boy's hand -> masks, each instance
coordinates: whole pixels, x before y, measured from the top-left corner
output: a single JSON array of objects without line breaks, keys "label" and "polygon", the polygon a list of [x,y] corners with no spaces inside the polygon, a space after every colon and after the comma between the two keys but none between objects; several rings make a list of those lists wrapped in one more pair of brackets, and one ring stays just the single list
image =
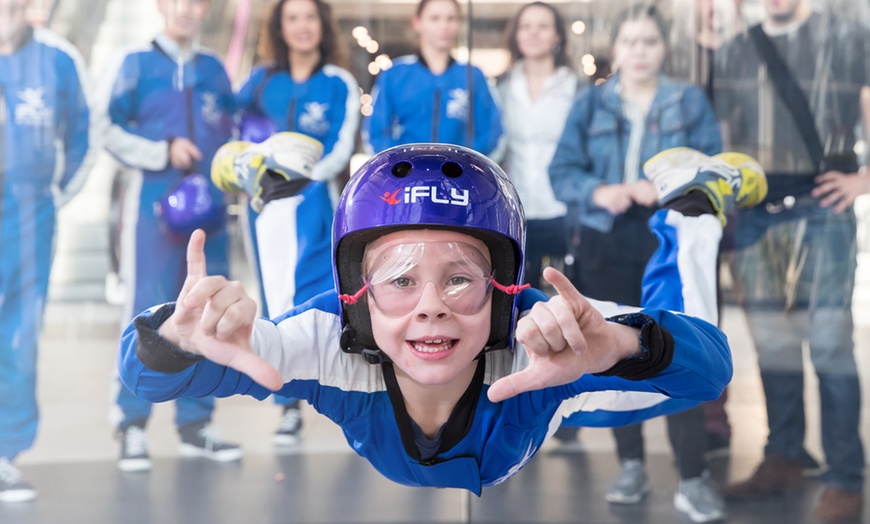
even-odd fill
[{"label": "boy's hand", "polygon": [[187,276],[177,301],[175,311],[159,329],[159,334],[185,351],[201,355],[218,364],[232,368],[249,376],[256,382],[273,391],[279,390],[284,382],[277,370],[253,352],[250,342],[257,307],[254,301],[248,297],[240,283],[229,281],[222,276],[207,276],[206,271],[206,258],[204,253],[205,233],[198,229],[191,236],[187,251]]},{"label": "boy's hand", "polygon": [[585,374],[605,371],[620,361],[640,351],[638,329],[606,321],[602,315],[587,301],[563,274],[552,268],[545,268],[543,277],[556,289],[558,295],[548,301],[535,304],[530,313],[518,322],[516,334],[517,341],[523,344],[531,361],[526,369],[498,380],[489,389],[488,396],[491,401],[499,402],[523,392],[566,384],[576,380]]}]

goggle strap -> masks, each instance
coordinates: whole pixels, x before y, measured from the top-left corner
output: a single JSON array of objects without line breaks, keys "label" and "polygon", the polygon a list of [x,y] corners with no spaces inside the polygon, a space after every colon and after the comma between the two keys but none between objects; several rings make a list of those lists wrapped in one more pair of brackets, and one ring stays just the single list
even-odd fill
[{"label": "goggle strap", "polygon": [[520,285],[513,284],[508,286],[505,286],[496,281],[493,277],[488,277],[491,284],[496,288],[505,293],[509,295],[514,295],[518,294],[523,290],[531,287],[532,286],[528,283]]},{"label": "goggle strap", "polygon": [[352,305],[357,303],[358,301],[370,287],[370,282],[366,282],[364,286],[357,292],[353,295],[344,294],[340,294],[338,297],[342,302],[348,305]]}]

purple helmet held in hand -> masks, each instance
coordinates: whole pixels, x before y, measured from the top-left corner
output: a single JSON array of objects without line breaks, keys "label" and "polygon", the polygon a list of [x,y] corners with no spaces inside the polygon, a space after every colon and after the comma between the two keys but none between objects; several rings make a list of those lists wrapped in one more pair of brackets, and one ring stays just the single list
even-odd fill
[{"label": "purple helmet held in hand", "polygon": [[155,213],[165,232],[172,238],[181,242],[186,242],[190,235],[197,229],[202,229],[208,234],[224,225],[226,218],[224,202],[217,196],[210,191],[211,182],[202,174],[196,173],[184,177],[155,203]]},{"label": "purple helmet held in hand", "polygon": [[[408,144],[391,148],[373,156],[351,177],[338,202],[333,229],[333,271],[336,288],[340,294],[354,294],[363,280],[361,263],[366,245],[377,238],[394,231],[412,229],[447,229],[470,235],[483,241],[489,248],[496,280],[503,286],[522,285],[526,228],[524,212],[516,190],[501,168],[482,154],[460,146],[445,144]],[[349,352],[379,353],[372,334],[368,306],[342,305],[342,349]],[[495,292],[492,296],[492,318],[487,350],[512,347],[514,327],[517,315],[517,295]]]},{"label": "purple helmet held in hand", "polygon": [[252,143],[261,143],[279,131],[274,123],[268,118],[264,116],[256,114],[247,114],[242,120],[240,126],[240,140]]}]

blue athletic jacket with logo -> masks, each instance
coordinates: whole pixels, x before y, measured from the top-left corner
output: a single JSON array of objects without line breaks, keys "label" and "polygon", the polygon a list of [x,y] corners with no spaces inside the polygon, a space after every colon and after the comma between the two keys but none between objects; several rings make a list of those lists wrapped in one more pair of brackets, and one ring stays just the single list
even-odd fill
[{"label": "blue athletic jacket with logo", "polygon": [[[469,105],[469,86],[468,67],[463,63],[452,61],[445,72],[439,75],[433,74],[419,55],[410,55],[396,59],[392,66],[379,74],[372,92],[373,100],[373,113],[363,121],[363,140],[370,153],[376,153],[400,144],[428,142],[463,145],[498,160],[502,153],[501,137],[503,133],[500,110],[496,97],[482,71],[472,66],[472,85],[473,97],[471,111]],[[468,138],[468,114],[472,113],[472,139]]]},{"label": "blue athletic jacket with logo", "polygon": [[[63,204],[81,188],[92,165],[96,152],[94,144],[99,135],[87,101],[90,89],[87,70],[79,53],[71,44],[50,32],[39,28],[28,28],[20,46],[10,55],[0,55],[0,187],[23,184],[35,186],[47,195],[53,195],[56,205]],[[62,158],[63,164],[57,165]]]}]

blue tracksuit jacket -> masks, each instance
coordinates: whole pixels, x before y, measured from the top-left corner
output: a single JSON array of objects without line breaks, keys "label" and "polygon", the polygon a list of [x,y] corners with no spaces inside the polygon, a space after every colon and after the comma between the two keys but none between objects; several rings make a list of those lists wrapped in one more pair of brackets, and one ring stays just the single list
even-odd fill
[{"label": "blue tracksuit jacket", "polygon": [[98,123],[89,106],[90,86],[87,70],[79,53],[70,43],[43,29],[28,28],[19,45],[10,55],[0,55],[0,455],[11,459],[32,445],[37,429],[38,416],[35,391],[37,347],[47,291],[55,241],[56,211],[82,188],[96,155],[95,143],[99,137]]},{"label": "blue tracksuit jacket", "polygon": [[[151,43],[125,49],[118,53],[108,67],[101,90],[101,104],[108,114],[111,123],[106,138],[106,149],[117,159],[135,171],[123,200],[123,223],[121,255],[121,277],[132,294],[126,305],[124,316],[128,318],[149,305],[174,299],[181,289],[185,270],[186,245],[172,240],[161,230],[153,205],[186,174],[170,166],[168,154],[170,140],[179,137],[189,138],[200,150],[203,157],[192,170],[209,176],[212,157],[217,149],[232,138],[235,99],[229,79],[219,59],[209,52],[195,48],[185,56],[176,43],[164,35],[158,35]],[[226,228],[209,233],[206,248],[209,274],[228,275],[228,240]],[[116,422],[122,427],[131,421],[148,418],[151,405],[120,388],[118,403],[124,415]],[[211,400],[186,399],[179,403],[176,423],[183,425],[208,418],[212,407]],[[221,191],[211,186],[212,197],[220,201],[225,197]]]},{"label": "blue tracksuit jacket", "polygon": [[[334,65],[324,64],[303,82],[296,82],[287,71],[279,71],[269,67],[256,67],[237,94],[237,101],[240,112],[267,116],[279,131],[295,131],[316,139],[324,144],[324,155],[311,172],[313,181],[298,195],[293,196],[294,204],[282,209],[283,216],[268,222],[281,224],[280,229],[259,225],[257,213],[249,209],[254,257],[258,264],[265,317],[279,315],[294,305],[300,304],[332,287],[330,231],[334,214],[328,186],[347,168],[356,143],[360,114],[359,90],[357,82],[350,73]],[[278,269],[263,271],[258,246],[260,242],[286,244],[291,254]],[[265,274],[279,274],[282,281],[266,282]],[[264,292],[263,288],[271,288],[280,300]],[[292,284],[287,283],[288,272],[293,273]],[[336,197],[339,189],[335,187],[332,191]]]},{"label": "blue tracksuit jacket", "polygon": [[469,92],[468,71],[465,63],[451,62],[446,71],[439,75],[433,74],[418,55],[409,55],[395,60],[391,68],[380,73],[373,89],[373,114],[363,122],[363,139],[370,153],[376,153],[400,144],[423,142],[449,143],[466,146],[498,160],[502,153],[501,139],[503,131],[499,106],[494,93],[483,74],[478,68],[472,67],[473,113],[472,117],[473,137],[468,138]]}]

